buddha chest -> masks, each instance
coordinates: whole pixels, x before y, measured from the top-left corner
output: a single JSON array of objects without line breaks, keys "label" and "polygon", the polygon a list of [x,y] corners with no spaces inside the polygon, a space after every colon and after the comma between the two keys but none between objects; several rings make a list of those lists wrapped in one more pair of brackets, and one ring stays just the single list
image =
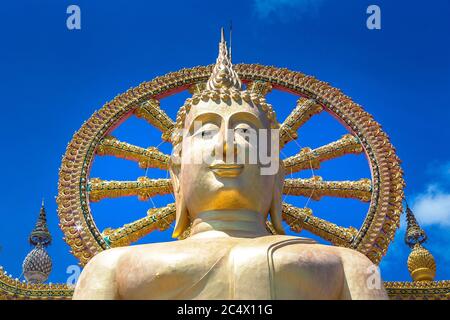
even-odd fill
[{"label": "buddha chest", "polygon": [[192,239],[162,244],[157,252],[150,246],[126,255],[120,265],[118,272],[119,295],[124,299],[339,299],[344,281],[344,276],[340,258],[324,246],[314,244],[308,239],[284,236],[269,236],[251,239],[234,238],[220,239]]}]

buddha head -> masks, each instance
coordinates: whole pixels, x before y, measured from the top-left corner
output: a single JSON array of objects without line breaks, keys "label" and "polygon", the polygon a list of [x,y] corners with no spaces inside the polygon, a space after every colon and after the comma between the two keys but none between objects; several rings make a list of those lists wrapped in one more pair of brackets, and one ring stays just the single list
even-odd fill
[{"label": "buddha head", "polygon": [[193,96],[186,101],[177,114],[176,125],[172,138],[173,148],[170,164],[170,173],[176,201],[176,221],[173,237],[179,237],[201,213],[214,211],[229,212],[253,212],[260,215],[263,224],[269,214],[275,231],[280,234],[284,233],[281,223],[282,193],[284,174],[282,163],[279,158],[278,141],[278,130],[279,126],[272,108],[266,101],[263,93],[254,85],[244,90],[237,74],[233,69],[222,29],[222,37],[219,47],[219,55],[211,75],[206,85],[196,85],[193,91]]}]

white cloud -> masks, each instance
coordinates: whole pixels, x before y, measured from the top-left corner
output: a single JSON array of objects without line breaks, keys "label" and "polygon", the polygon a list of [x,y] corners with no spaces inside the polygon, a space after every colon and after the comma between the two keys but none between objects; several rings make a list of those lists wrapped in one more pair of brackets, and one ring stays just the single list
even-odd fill
[{"label": "white cloud", "polygon": [[445,228],[450,228],[450,194],[449,190],[450,184],[450,162],[444,163],[435,162],[426,170],[428,174],[433,177],[433,183],[428,185],[425,191],[413,197],[413,204],[412,209],[420,225],[427,226],[435,225]]},{"label": "white cloud", "polygon": [[[439,225],[445,227],[450,227],[450,193],[441,190],[439,185],[432,184],[428,186],[427,191],[416,196],[412,209],[420,225],[424,226],[429,225]],[[443,173],[447,175],[447,172]]]},{"label": "white cloud", "polygon": [[254,0],[254,8],[257,14],[261,18],[266,19],[270,17],[276,16],[281,19],[285,20],[289,18],[297,18],[306,13],[309,14],[316,15],[319,7],[320,7],[324,0]]}]

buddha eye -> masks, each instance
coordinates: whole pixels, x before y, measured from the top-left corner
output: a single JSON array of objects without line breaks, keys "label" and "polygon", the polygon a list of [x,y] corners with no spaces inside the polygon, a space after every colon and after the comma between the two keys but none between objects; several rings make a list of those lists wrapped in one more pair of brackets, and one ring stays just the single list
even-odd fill
[{"label": "buddha eye", "polygon": [[214,138],[217,134],[219,130],[219,128],[216,124],[212,123],[205,123],[207,124],[203,124],[199,129],[195,131],[194,136],[198,137],[198,139],[207,140]]},{"label": "buddha eye", "polygon": [[245,128],[239,128],[235,129],[235,132],[240,133],[241,133],[245,134],[249,132],[249,129]]},{"label": "buddha eye", "polygon": [[201,132],[201,135],[202,139],[210,139],[214,136],[215,130],[205,130]]},{"label": "buddha eye", "polygon": [[249,125],[245,124],[240,124],[234,129],[235,133],[235,134],[240,135],[247,137],[251,132],[251,129]]},{"label": "buddha eye", "polygon": [[251,128],[247,125],[242,124],[237,127],[236,127],[234,131],[235,133],[236,141],[245,141],[250,142],[250,137],[252,133],[252,132]]}]

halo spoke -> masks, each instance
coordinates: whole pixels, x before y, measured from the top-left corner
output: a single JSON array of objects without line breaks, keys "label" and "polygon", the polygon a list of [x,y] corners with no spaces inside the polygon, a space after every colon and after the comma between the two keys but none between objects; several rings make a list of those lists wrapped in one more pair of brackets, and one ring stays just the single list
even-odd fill
[{"label": "halo spoke", "polygon": [[347,228],[339,226],[335,224],[319,218],[312,215],[312,210],[308,208],[298,208],[289,204],[283,203],[282,217],[290,226],[293,231],[299,232],[304,229],[336,245],[349,246],[358,232],[356,228],[352,227]]},{"label": "halo spoke", "polygon": [[271,221],[267,220],[266,219],[265,226],[266,230],[270,233],[274,235],[278,234],[277,233]]},{"label": "halo spoke", "polygon": [[316,176],[308,179],[287,179],[285,180],[283,193],[287,195],[305,196],[310,197],[315,200],[319,200],[324,196],[328,196],[344,198],[352,198],[367,202],[370,201],[372,188],[370,179],[363,179],[356,181],[322,181],[322,177]]},{"label": "halo spoke", "polygon": [[305,123],[314,115],[320,113],[324,108],[313,99],[306,99],[300,98],[297,102],[297,104],[295,108],[286,119],[283,123],[280,128],[280,142],[281,146],[298,137],[297,130]]},{"label": "halo spoke", "polygon": [[139,163],[139,167],[144,169],[149,168],[158,168],[163,170],[167,170],[169,166],[169,156],[161,152],[155,147],[143,148],[124,142],[118,140],[114,137],[110,136],[106,136],[100,143],[96,151],[97,155],[104,156],[109,155],[124,159],[131,160]]},{"label": "halo spoke", "polygon": [[157,229],[161,231],[168,229],[170,225],[175,219],[175,203],[170,203],[166,207],[151,209],[147,211],[147,216],[128,224],[126,224],[120,228],[114,230],[109,228],[105,229],[102,233],[103,237],[110,247],[114,247],[127,246],[147,235],[151,232]]},{"label": "halo spoke", "polygon": [[363,152],[363,148],[358,139],[354,136],[350,134],[345,134],[341,139],[315,149],[304,148],[297,154],[288,158],[284,159],[284,166],[288,174],[307,169],[319,169],[321,162],[329,160],[348,154],[358,154]]},{"label": "halo spoke", "polygon": [[138,196],[139,200],[144,201],[156,195],[163,195],[172,193],[172,185],[170,179],[150,179],[147,177],[140,177],[135,181],[107,181],[96,178],[91,179],[88,186],[89,196],[89,200],[92,202],[97,202],[106,198],[113,198],[129,196]]},{"label": "halo spoke", "polygon": [[162,139],[166,141],[170,142],[171,136],[174,126],[174,121],[160,108],[160,104],[159,100],[154,99],[150,99],[142,103],[140,107],[136,109],[134,113],[138,118],[142,118],[152,125],[159,129],[162,133]]}]

